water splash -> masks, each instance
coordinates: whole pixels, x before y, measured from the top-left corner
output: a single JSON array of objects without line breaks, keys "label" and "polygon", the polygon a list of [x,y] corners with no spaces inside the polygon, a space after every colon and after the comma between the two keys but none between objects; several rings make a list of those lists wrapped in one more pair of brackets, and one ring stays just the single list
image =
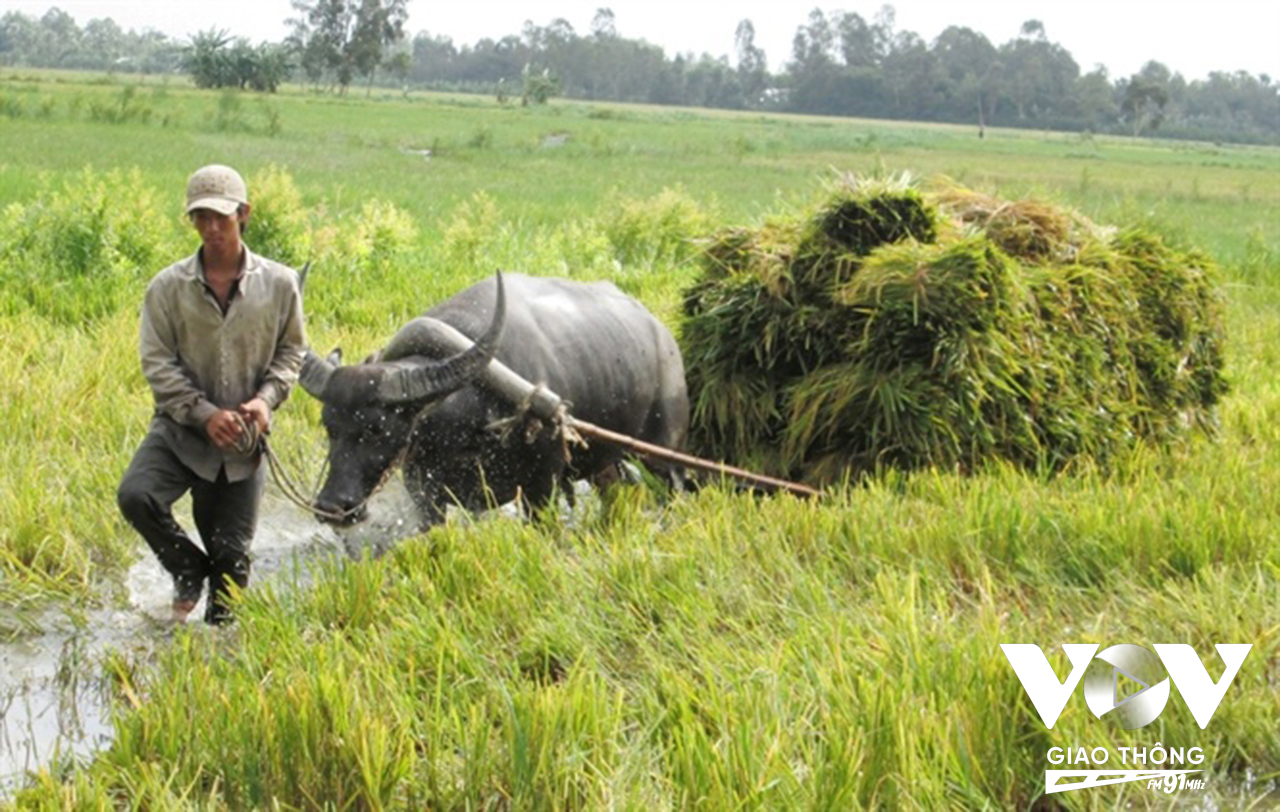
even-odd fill
[{"label": "water splash", "polygon": [[[0,802],[21,787],[29,773],[84,761],[113,740],[112,704],[102,664],[110,651],[126,655],[132,660],[144,660],[171,638],[176,628],[172,620],[173,581],[153,556],[143,550],[138,561],[126,572],[127,607],[74,615],[55,608],[36,618],[24,618],[23,626],[39,631],[0,646]],[[310,582],[312,569],[318,561],[342,555],[343,546],[332,531],[269,492],[266,496],[252,550],[253,583],[273,582],[292,588]],[[188,622],[199,622],[204,610],[204,598]]]},{"label": "water splash", "polygon": [[[0,803],[22,786],[29,773],[84,762],[113,741],[112,701],[102,663],[110,652],[125,654],[132,661],[144,661],[171,639],[177,627],[172,619],[173,580],[139,541],[140,558],[125,574],[126,608],[92,611],[77,617],[56,608],[35,619],[24,618],[24,626],[38,631],[12,643],[0,644]],[[356,560],[385,553],[398,541],[420,531],[415,507],[399,478],[394,478],[369,501],[369,519],[353,527],[333,529],[267,489],[251,553],[253,565],[250,588],[266,582],[292,590],[310,584],[317,563],[344,556]],[[204,597],[186,622],[199,623],[204,611]],[[498,516],[517,517],[520,512],[511,504],[496,510]],[[591,492],[585,483],[578,483],[579,498]],[[450,520],[467,520],[456,511],[450,510]],[[179,520],[188,529],[190,520]]]}]

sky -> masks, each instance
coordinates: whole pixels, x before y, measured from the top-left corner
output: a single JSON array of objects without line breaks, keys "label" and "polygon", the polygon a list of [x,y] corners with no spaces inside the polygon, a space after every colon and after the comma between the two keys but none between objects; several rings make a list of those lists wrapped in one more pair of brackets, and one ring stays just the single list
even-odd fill
[{"label": "sky", "polygon": [[[1016,37],[1024,20],[1039,19],[1049,39],[1067,48],[1085,73],[1104,64],[1112,79],[1133,74],[1148,60],[1157,60],[1192,81],[1216,70],[1243,70],[1280,79],[1280,0],[898,0],[894,5],[897,30],[911,30],[930,42],[949,25],[967,26],[982,33],[996,46]],[[813,7],[859,13],[871,23],[884,0],[846,0],[829,4],[769,0],[484,0],[409,0],[409,35],[426,32],[449,37],[459,46],[520,33],[527,19],[542,27],[559,17],[568,21],[579,34],[587,34],[597,8],[612,9],[618,34],[658,45],[671,57],[680,52],[734,57],[734,33],[741,19],[750,19],[773,71],[790,59],[792,38]],[[279,41],[289,32],[285,21],[296,13],[288,0],[0,0],[0,13],[15,10],[38,18],[55,5],[70,14],[82,28],[90,19],[108,17],[127,30],[155,29],[181,41],[196,32],[216,28],[254,41]]]}]

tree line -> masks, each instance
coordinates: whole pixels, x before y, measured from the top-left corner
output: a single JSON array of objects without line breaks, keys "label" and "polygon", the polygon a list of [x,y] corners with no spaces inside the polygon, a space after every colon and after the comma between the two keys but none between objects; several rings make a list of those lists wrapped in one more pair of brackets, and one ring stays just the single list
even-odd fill
[{"label": "tree line", "polygon": [[467,45],[424,31],[410,37],[405,31],[407,0],[291,0],[296,15],[287,21],[290,33],[284,42],[253,45],[224,31],[204,31],[178,43],[154,32],[124,32],[111,20],[92,20],[81,30],[67,13],[54,8],[38,19],[11,11],[0,17],[0,64],[162,73],[185,70],[198,85],[271,91],[289,79],[344,94],[354,84],[480,92],[539,101],[557,94],[568,98],[974,124],[980,133],[992,125],[1280,144],[1280,87],[1269,76],[1223,70],[1193,81],[1153,60],[1131,76],[1112,78],[1102,66],[1085,73],[1065,47],[1051,40],[1041,22],[1028,20],[1015,38],[998,45],[970,27],[950,26],[930,43],[912,31],[896,29],[894,7],[886,5],[870,20],[852,12],[813,10],[795,32],[789,61],[772,73],[749,18],[737,23],[734,56],[666,54],[659,46],[620,35],[613,11],[601,7],[583,34],[562,18],[541,27],[528,21],[520,33]]}]

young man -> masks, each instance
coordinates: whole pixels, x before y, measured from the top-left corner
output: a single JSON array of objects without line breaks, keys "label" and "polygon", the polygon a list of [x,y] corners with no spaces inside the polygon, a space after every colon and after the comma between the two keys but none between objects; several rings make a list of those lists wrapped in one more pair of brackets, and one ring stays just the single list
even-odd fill
[{"label": "young man", "polygon": [[[306,348],[298,276],[292,269],[252,253],[241,240],[251,209],[244,179],[230,167],[212,164],[195,171],[186,185],[186,211],[203,244],[196,253],[162,270],[148,285],[141,316],[140,351],[143,372],[153,392],[156,406],[154,418],[119,487],[118,500],[121,512],[146,541],[175,582],[174,615],[184,621],[210,583],[205,621],[219,625],[230,618],[227,602],[228,583],[247,586],[250,568],[248,552],[256,524],[265,471],[256,439],[270,427],[272,412],[284,402],[297,378]],[[172,504],[189,490],[192,494],[193,516],[203,548],[196,545],[172,517]]]}]

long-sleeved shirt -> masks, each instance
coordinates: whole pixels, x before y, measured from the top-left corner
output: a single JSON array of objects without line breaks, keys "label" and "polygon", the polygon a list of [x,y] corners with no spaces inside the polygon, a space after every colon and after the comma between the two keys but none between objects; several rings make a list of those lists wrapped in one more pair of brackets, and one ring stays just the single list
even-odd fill
[{"label": "long-sleeved shirt", "polygon": [[274,411],[285,400],[296,379],[307,348],[297,272],[245,249],[241,273],[232,288],[224,310],[207,283],[199,252],[157,273],[147,288],[141,317],[140,352],[143,373],[153,392],[156,409],[151,429],[162,435],[181,462],[206,481],[215,481],[221,468],[230,482],[244,480],[256,470],[259,461],[257,452],[246,455],[218,449],[205,433],[205,424],[220,409],[233,409],[258,396]]}]

